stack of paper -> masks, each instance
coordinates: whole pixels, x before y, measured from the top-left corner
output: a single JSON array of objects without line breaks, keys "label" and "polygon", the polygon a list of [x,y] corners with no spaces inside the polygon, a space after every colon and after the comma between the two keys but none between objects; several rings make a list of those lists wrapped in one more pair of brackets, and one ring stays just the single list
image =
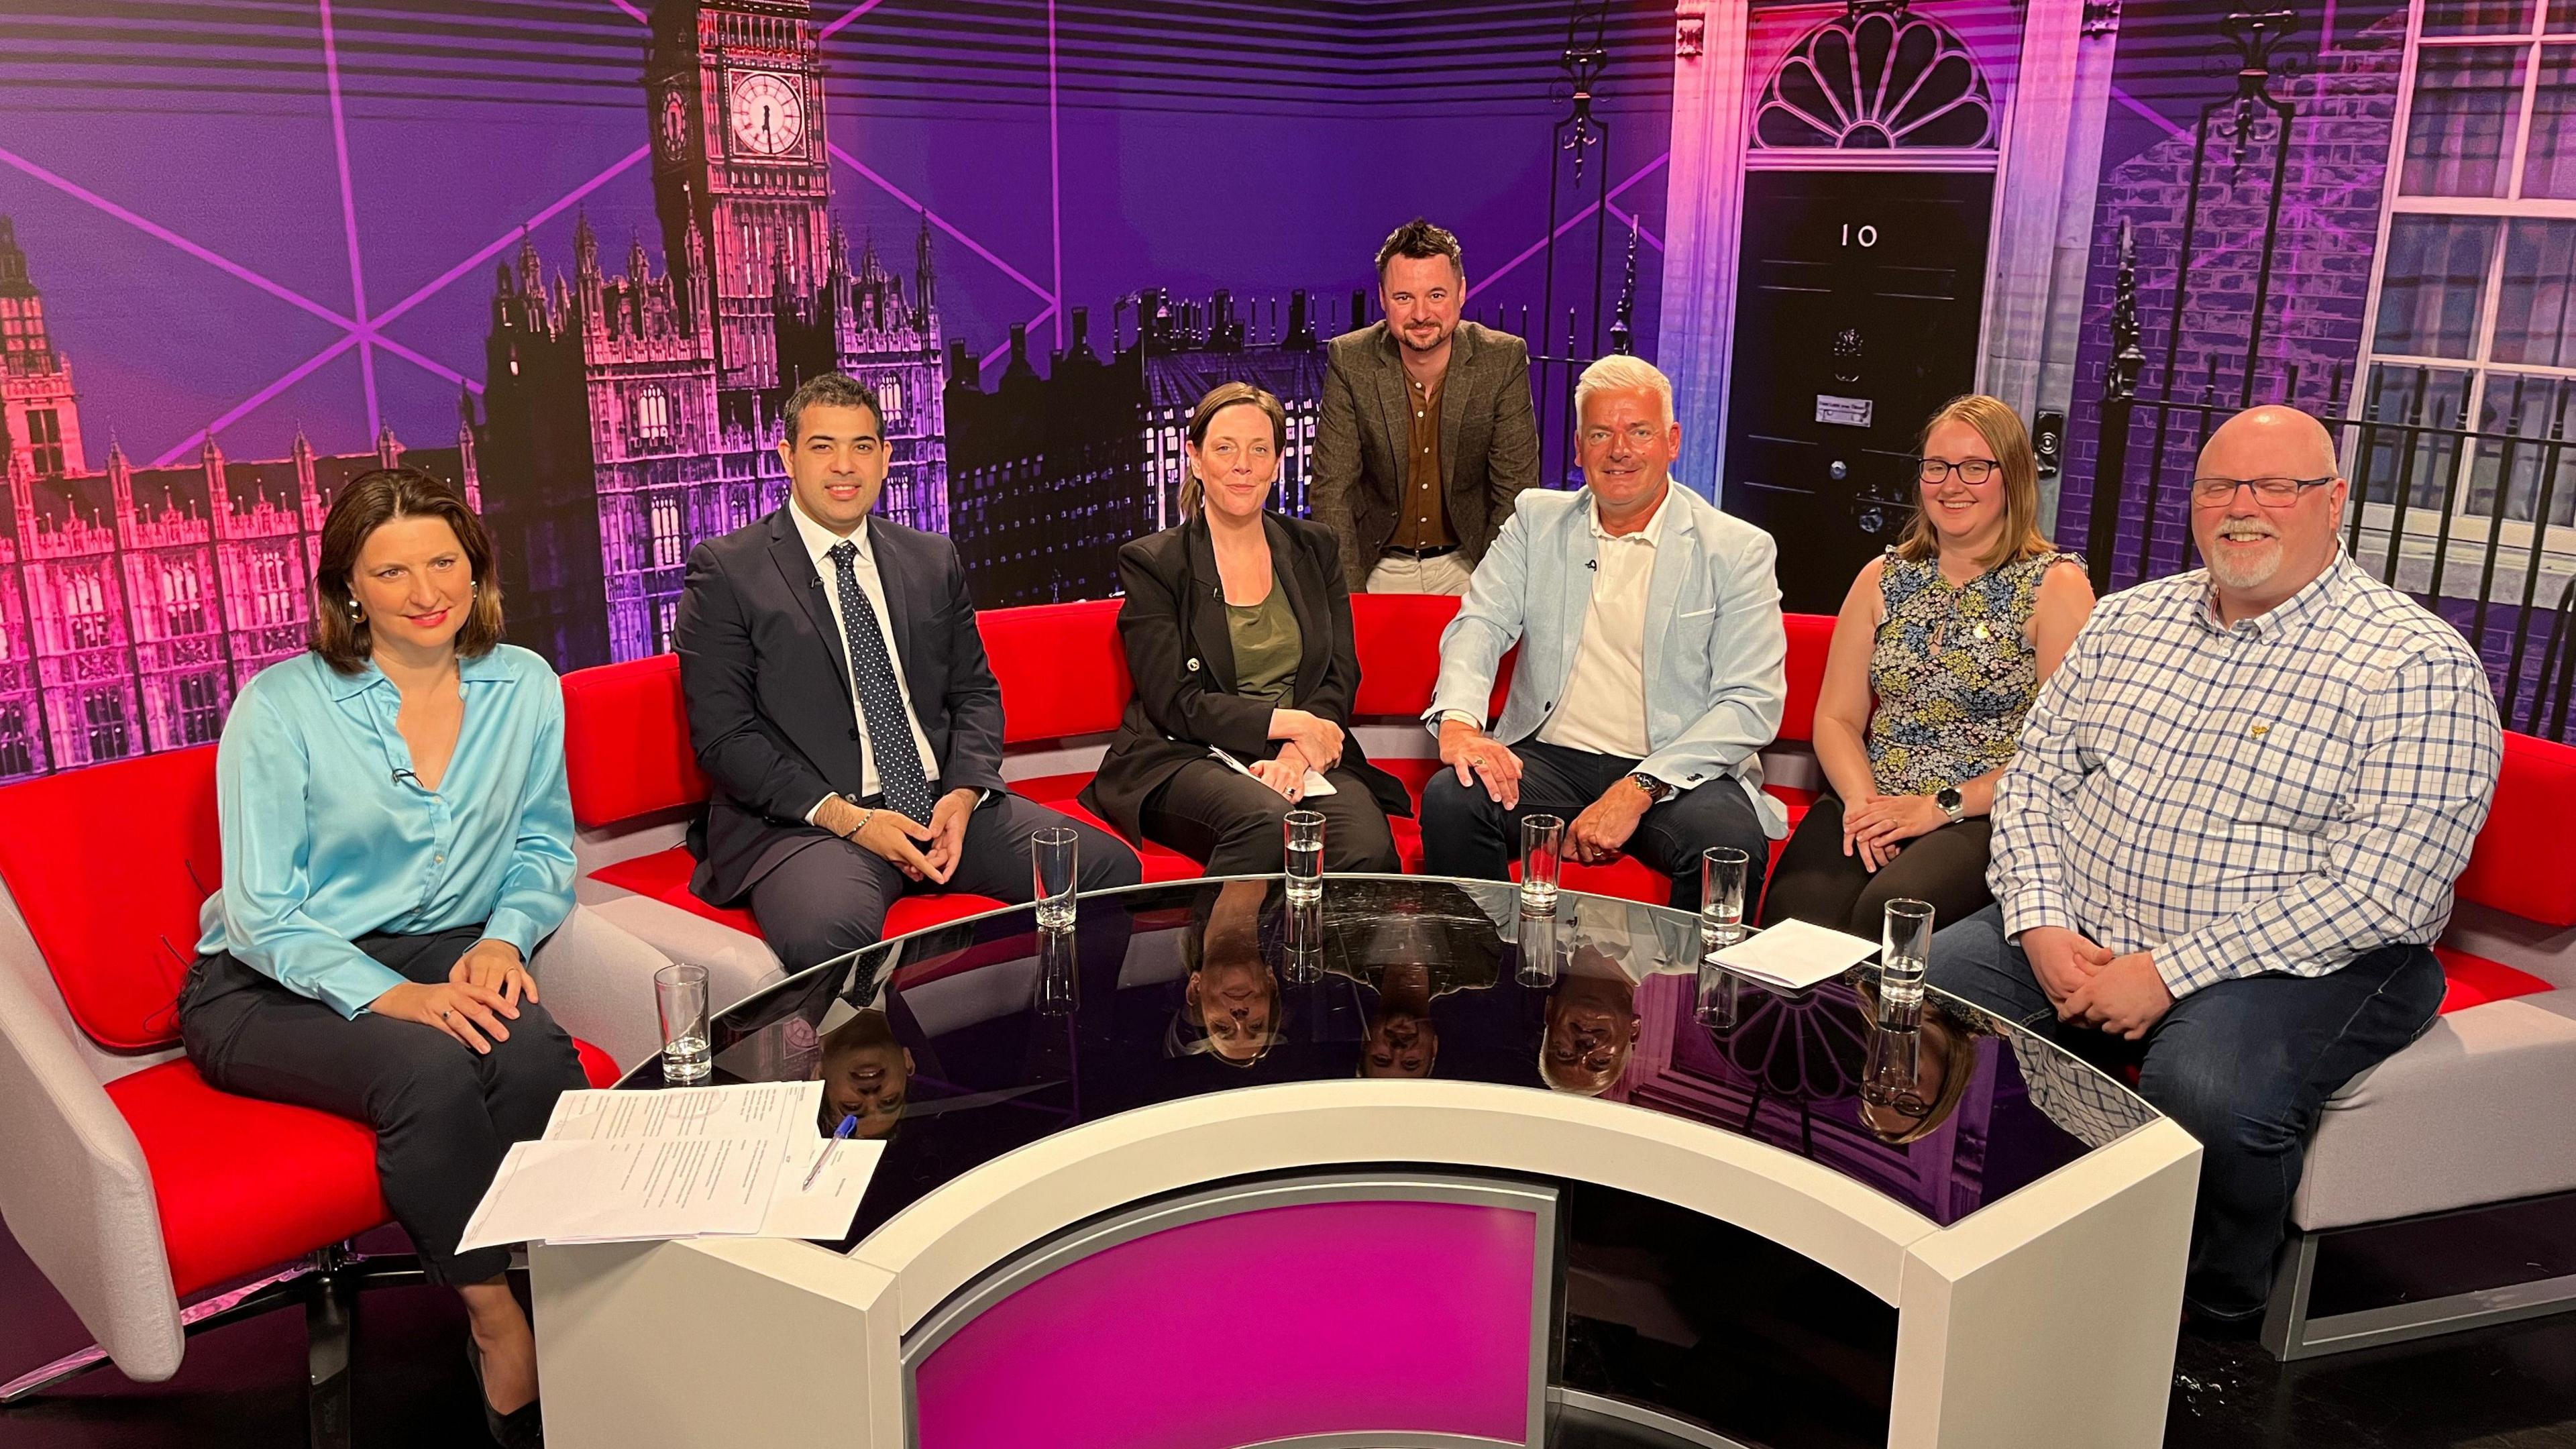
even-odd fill
[{"label": "stack of paper", "polygon": [[1834,977],[1879,951],[1877,943],[1792,918],[1767,928],[1742,941],[1710,953],[1707,959],[1721,968],[1760,982],[1799,990]]},{"label": "stack of paper", "polygon": [[[805,1082],[671,1089],[657,1092],[577,1091],[563,1094],[541,1140],[514,1144],[466,1228],[460,1250],[530,1241],[557,1243],[619,1241],[713,1234],[834,1240],[847,1233],[884,1145],[849,1139],[834,1145],[816,1131],[823,1084]],[[805,1179],[828,1148],[828,1161],[809,1189]]]}]

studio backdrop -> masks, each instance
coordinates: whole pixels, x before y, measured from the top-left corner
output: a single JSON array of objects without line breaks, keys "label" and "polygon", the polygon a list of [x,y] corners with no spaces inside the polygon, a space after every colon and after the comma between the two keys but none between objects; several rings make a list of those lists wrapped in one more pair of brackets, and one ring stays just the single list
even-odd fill
[{"label": "studio backdrop", "polygon": [[397,461],[462,486],[496,531],[511,634],[565,670],[667,650],[690,547],[780,506],[780,404],[801,380],[837,368],[876,390],[893,444],[883,515],[954,538],[984,608],[1112,595],[1118,544],[1175,521],[1187,409],[1217,381],[1257,381],[1290,407],[1280,506],[1302,513],[1326,340],[1375,318],[1373,251],[1397,224],[1426,215],[1463,239],[1472,318],[1529,339],[1548,486],[1573,487],[1572,379],[1613,350],[1657,360],[1679,383],[1683,481],[1778,535],[1788,607],[1823,612],[1911,514],[1910,460],[1924,415],[1957,392],[1996,391],[2038,425],[2052,529],[2111,588],[2191,566],[2183,482],[2213,420],[2248,402],[2291,400],[2333,422],[2355,487],[2348,547],[2476,639],[2515,727],[2565,734],[2576,523],[2576,0],[2321,0],[2242,14],[2190,0],[1881,0],[1773,6],[1734,0],[1395,0],[1118,7],[1072,0],[303,0],[267,5],[53,3],[0,16],[0,458],[0,779],[211,741],[242,682],[303,645],[320,524],[337,487]]}]

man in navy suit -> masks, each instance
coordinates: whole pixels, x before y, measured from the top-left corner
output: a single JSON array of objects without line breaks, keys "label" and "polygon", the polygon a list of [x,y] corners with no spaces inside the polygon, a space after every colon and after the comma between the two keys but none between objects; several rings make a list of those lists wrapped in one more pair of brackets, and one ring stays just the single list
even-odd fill
[{"label": "man in navy suit", "polygon": [[878,941],[888,906],[907,890],[948,886],[1019,903],[1033,898],[1028,838],[1041,827],[1072,824],[1079,836],[1081,890],[1137,884],[1142,874],[1136,855],[1114,836],[1006,792],[1001,774],[1004,714],[956,551],[947,538],[869,517],[891,461],[874,393],[849,376],[823,374],[790,398],[780,450],[791,478],[791,501],[773,515],[694,548],[674,632],[695,752],[715,788],[689,842],[700,861],[691,889],[714,905],[748,904],[772,948],[792,971]]}]

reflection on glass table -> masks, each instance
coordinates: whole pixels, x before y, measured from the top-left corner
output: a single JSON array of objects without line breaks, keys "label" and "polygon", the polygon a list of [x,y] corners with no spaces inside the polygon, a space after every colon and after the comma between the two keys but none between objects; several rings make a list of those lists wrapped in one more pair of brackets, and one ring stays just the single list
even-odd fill
[{"label": "reflection on glass table", "polygon": [[[722,1014],[714,1024],[717,1081],[823,1079],[827,1130],[846,1112],[890,1146],[853,1231],[861,1237],[922,1195],[1002,1153],[1082,1123],[1180,1097],[1270,1083],[1358,1077],[1473,1081],[1584,1095],[1710,1125],[1803,1156],[1946,1226],[2154,1119],[2153,1110],[2110,1078],[2015,1026],[1932,991],[1904,1027],[1883,1027],[1871,965],[1802,992],[1734,981],[1722,1018],[1700,1011],[1701,923],[1695,914],[1566,892],[1552,917],[1523,920],[1514,886],[1418,877],[1335,877],[1317,908],[1291,908],[1279,877],[1190,882],[1084,896],[1071,932],[1040,931],[1029,908],[1004,911],[893,940],[801,974]],[[660,1085],[650,1063],[630,1083]]]}]

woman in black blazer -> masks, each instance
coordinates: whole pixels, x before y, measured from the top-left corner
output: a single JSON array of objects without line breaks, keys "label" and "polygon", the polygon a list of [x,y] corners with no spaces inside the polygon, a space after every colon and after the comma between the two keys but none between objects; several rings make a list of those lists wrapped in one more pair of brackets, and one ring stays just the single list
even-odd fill
[{"label": "woman in black blazer", "polygon": [[[1267,512],[1284,445],[1287,418],[1277,397],[1248,383],[1226,383],[1203,397],[1187,426],[1189,469],[1179,496],[1185,522],[1123,546],[1118,563],[1125,597],[1118,623],[1135,688],[1120,730],[1082,802],[1132,840],[1155,840],[1203,862],[1211,875],[1277,873],[1284,865],[1282,817],[1293,808],[1314,809],[1326,817],[1324,866],[1333,871],[1396,873],[1400,866],[1385,813],[1412,814],[1410,798],[1396,779],[1368,764],[1346,729],[1359,678],[1348,593],[1334,535],[1328,527]],[[1321,773],[1333,793],[1309,797],[1304,786],[1309,770]],[[1212,747],[1248,768],[1245,774],[1212,755]]]}]

